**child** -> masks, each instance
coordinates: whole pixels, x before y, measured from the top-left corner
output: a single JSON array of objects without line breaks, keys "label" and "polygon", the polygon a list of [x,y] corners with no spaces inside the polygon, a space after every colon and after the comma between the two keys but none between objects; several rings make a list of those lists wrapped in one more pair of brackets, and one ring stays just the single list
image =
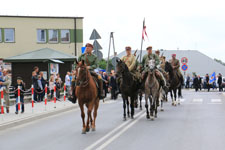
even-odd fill
[{"label": "child", "polygon": [[60,82],[58,78],[56,78],[56,83],[55,81],[56,89],[56,97],[59,101],[60,98],[60,94],[61,88]]},{"label": "child", "polygon": [[[20,87],[20,102],[22,106],[22,110],[21,113],[24,113],[24,92],[22,92],[26,90],[25,89],[24,85],[22,81],[22,78],[21,77],[17,77],[17,83],[15,87],[15,89],[18,89],[19,85]],[[16,106],[16,112],[14,113],[18,114],[18,90],[15,91],[16,103],[17,103]]]},{"label": "child", "polygon": [[51,99],[53,99],[54,91],[54,76],[51,76],[49,82],[49,88],[51,92]]}]

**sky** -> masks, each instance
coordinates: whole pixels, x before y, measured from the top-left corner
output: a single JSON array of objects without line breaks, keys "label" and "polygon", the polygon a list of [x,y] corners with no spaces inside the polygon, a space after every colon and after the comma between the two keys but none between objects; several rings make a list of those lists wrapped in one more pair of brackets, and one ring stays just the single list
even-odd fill
[{"label": "sky", "polygon": [[[22,15],[55,16],[73,16],[84,17],[83,25],[84,31],[84,44],[89,42],[93,43],[89,39],[93,29],[96,29],[102,38],[98,40],[98,41],[103,48],[101,51],[103,52],[104,58],[107,57],[109,45],[110,32],[114,32],[115,48],[117,53],[124,51],[126,46],[130,46],[136,50],[141,48],[141,39],[143,20],[145,17],[145,21],[148,38],[143,43],[143,49],[150,45],[155,49],[176,50],[198,50],[210,57],[219,59],[225,62],[225,2],[221,0],[143,0],[71,0],[9,0],[5,1],[1,0],[1,4],[0,15]],[[111,55],[113,54],[111,46]]]}]

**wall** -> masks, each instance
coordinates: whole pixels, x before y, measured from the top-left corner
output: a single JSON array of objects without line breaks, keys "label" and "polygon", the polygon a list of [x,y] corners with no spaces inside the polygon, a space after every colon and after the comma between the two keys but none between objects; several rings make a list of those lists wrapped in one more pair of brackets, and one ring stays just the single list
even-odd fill
[{"label": "wall", "polygon": [[37,43],[37,29],[73,29],[73,33],[77,33],[76,34],[76,40],[78,41],[77,46],[77,54],[81,54],[81,48],[83,45],[83,20],[81,19],[77,19],[76,24],[77,30],[74,32],[74,26],[75,28],[74,22],[75,24],[74,19],[66,18],[34,18],[12,17],[1,17],[0,15],[0,28],[15,28],[15,43],[0,43],[1,56],[0,57],[3,58],[13,56],[27,52],[47,47],[53,49],[61,51],[65,53],[75,55],[75,45],[74,40],[72,41],[68,44],[59,43],[55,44],[47,43]]}]

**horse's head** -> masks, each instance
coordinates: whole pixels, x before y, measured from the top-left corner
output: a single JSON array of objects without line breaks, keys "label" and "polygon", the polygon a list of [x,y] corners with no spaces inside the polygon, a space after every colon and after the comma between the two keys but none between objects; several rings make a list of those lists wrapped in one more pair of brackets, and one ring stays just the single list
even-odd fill
[{"label": "horse's head", "polygon": [[122,73],[123,72],[128,71],[128,67],[127,66],[123,61],[119,59],[119,61],[117,58],[116,62],[117,60],[117,66],[116,64],[117,71]]},{"label": "horse's head", "polygon": [[165,66],[165,71],[168,72],[172,72],[173,70],[172,66],[170,62],[166,61]]},{"label": "horse's head", "polygon": [[156,67],[155,61],[156,60],[152,59],[148,61],[148,66],[151,72],[153,72],[153,71]]},{"label": "horse's head", "polygon": [[84,60],[83,60],[79,62],[76,60],[75,60],[77,65],[76,66],[76,81],[75,81],[77,86],[81,85],[82,84],[86,81],[88,80],[88,70],[86,64],[84,62]]}]

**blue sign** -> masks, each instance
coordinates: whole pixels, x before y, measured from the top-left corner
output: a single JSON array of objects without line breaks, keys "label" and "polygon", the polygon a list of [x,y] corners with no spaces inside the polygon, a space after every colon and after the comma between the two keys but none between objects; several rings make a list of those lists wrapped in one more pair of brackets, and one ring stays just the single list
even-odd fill
[{"label": "blue sign", "polygon": [[185,64],[184,63],[181,67],[181,68],[183,71],[187,71],[188,70],[188,66]]},{"label": "blue sign", "polygon": [[86,47],[81,47],[81,49],[82,55],[85,51]]}]

